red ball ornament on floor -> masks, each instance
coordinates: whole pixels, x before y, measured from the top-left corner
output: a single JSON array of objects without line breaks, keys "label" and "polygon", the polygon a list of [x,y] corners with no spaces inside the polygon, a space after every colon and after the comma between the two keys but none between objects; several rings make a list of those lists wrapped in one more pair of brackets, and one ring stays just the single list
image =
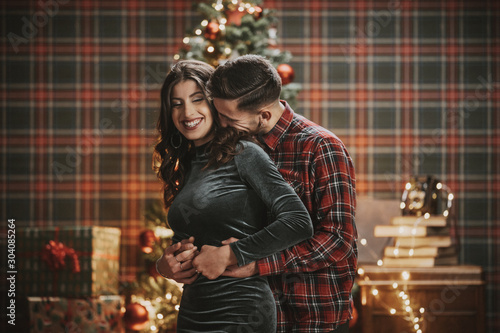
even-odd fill
[{"label": "red ball ornament on floor", "polygon": [[217,39],[218,36],[220,32],[220,27],[218,23],[213,21],[207,24],[204,34],[204,36],[206,39],[213,40]]},{"label": "red ball ornament on floor", "polygon": [[293,69],[290,65],[286,64],[281,64],[277,67],[277,71],[282,81],[282,85],[285,85],[290,83],[293,81],[295,74]]},{"label": "red ball ornament on floor", "polygon": [[140,244],[142,252],[148,254],[153,252],[153,248],[157,240],[157,238],[153,230],[146,230],[140,234]]},{"label": "red ball ornament on floor", "polygon": [[138,303],[131,303],[126,307],[126,311],[123,317],[123,321],[127,329],[132,330],[139,331],[145,328],[148,323],[149,319],[149,314],[146,308],[142,305]]}]

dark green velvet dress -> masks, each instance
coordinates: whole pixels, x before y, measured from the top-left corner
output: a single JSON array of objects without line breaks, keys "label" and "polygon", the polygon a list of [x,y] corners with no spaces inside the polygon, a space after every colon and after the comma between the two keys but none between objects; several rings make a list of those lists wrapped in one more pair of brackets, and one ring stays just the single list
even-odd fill
[{"label": "dark green velvet dress", "polygon": [[[196,155],[192,162],[184,187],[176,197],[169,210],[168,221],[174,232],[174,242],[193,236],[199,249],[204,245],[221,246],[221,241],[233,237],[241,240],[230,245],[240,266],[265,257],[289,247],[312,236],[313,231],[311,219],[306,209],[291,187],[285,182],[273,163],[265,152],[254,143],[242,142],[244,148],[234,159],[218,169],[201,170],[208,161],[203,146],[196,148]],[[178,332],[247,332],[270,333],[276,331],[276,311],[274,299],[266,278],[259,276],[244,278],[220,277],[211,281],[201,275],[193,284],[184,286],[177,326]],[[269,216],[274,216],[269,223]]]}]

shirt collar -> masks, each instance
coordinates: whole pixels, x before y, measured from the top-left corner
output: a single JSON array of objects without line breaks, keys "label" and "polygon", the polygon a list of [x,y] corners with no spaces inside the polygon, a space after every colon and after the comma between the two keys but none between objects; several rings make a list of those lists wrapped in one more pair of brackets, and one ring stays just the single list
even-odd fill
[{"label": "shirt collar", "polygon": [[293,111],[287,102],[283,100],[279,101],[284,105],[285,109],[283,113],[278,121],[273,128],[269,132],[259,136],[261,141],[270,149],[274,151],[284,134],[288,129],[292,121],[294,115]]}]

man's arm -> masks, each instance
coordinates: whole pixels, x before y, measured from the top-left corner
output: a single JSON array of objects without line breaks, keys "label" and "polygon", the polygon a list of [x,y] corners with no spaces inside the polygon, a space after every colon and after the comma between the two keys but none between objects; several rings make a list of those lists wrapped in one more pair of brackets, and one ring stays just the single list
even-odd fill
[{"label": "man's arm", "polygon": [[198,254],[197,247],[193,245],[194,237],[188,239],[185,239],[170,246],[165,249],[163,255],[157,260],[157,269],[159,274],[166,278],[172,279],[179,283],[187,284],[191,284],[198,276],[195,269],[193,268],[192,263],[193,258]]},{"label": "man's arm", "polygon": [[311,188],[310,193],[305,193],[312,204],[312,210],[311,214],[314,226],[314,233],[313,237],[288,249],[267,258],[257,261],[257,267],[260,275],[271,275],[296,272],[308,272],[315,271],[334,264],[346,263],[346,259],[356,255],[356,239],[357,235],[354,223],[354,217],[356,201],[355,196],[355,177],[352,162],[344,146],[333,139],[319,143],[309,169],[309,176],[310,184],[305,184]]}]

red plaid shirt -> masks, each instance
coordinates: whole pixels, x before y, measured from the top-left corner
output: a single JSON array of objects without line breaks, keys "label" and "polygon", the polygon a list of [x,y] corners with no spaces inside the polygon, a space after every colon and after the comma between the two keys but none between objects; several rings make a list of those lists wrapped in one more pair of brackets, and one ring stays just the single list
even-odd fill
[{"label": "red plaid shirt", "polygon": [[332,133],[303,117],[294,113],[287,103],[282,101],[286,108],[281,118],[270,132],[260,137],[267,152],[274,161],[284,178],[292,185],[310,213],[315,229],[314,236],[310,239],[281,252],[257,262],[259,273],[268,277],[278,308],[278,332],[328,332],[336,329],[338,325],[351,318],[350,295],[354,280],[357,263],[356,229],[354,224],[355,204],[355,175],[352,161],[343,143]]}]

